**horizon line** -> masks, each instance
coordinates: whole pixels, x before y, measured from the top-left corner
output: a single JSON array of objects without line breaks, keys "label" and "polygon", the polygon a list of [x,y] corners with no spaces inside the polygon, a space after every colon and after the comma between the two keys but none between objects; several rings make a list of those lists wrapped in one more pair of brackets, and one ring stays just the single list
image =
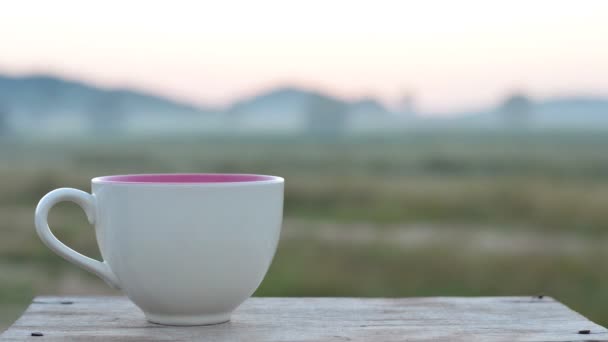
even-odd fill
[{"label": "horizon line", "polygon": [[[364,100],[374,100],[390,112],[398,112],[397,105],[387,103],[375,95],[347,96],[341,96],[320,86],[305,85],[290,81],[284,81],[246,92],[224,104],[210,104],[202,99],[196,100],[142,87],[124,82],[120,84],[106,84],[82,77],[69,76],[64,73],[47,70],[35,70],[24,72],[8,71],[0,67],[0,77],[6,77],[18,79],[24,79],[37,77],[58,79],[67,82],[108,91],[128,91],[142,95],[160,98],[180,105],[189,106],[201,110],[215,110],[224,111],[229,109],[237,103],[245,101],[281,90],[290,89],[298,91],[320,94],[329,97],[348,103]],[[561,94],[541,97],[532,96],[524,91],[512,91],[504,91],[504,96],[496,100],[492,106],[485,105],[469,106],[465,108],[457,108],[447,111],[430,111],[416,110],[415,103],[412,115],[426,117],[455,117],[477,112],[487,111],[499,107],[503,100],[514,94],[522,94],[530,99],[534,103],[538,103],[561,99],[580,100],[608,100],[608,95],[584,93]]]}]

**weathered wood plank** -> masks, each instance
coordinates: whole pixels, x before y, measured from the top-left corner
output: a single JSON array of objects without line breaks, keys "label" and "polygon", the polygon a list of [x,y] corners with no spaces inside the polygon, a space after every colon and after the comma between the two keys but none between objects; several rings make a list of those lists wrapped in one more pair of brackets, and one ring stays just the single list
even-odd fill
[{"label": "weathered wood plank", "polygon": [[[194,327],[166,327],[145,322],[143,314],[124,297],[38,297],[16,323],[0,336],[2,341],[172,341],[421,341],[608,341],[608,331],[550,298],[520,297],[495,297],[461,298],[453,297],[385,299],[371,298],[252,298],[245,302],[234,314],[231,322],[214,326]],[[30,336],[33,331],[45,335],[40,337]],[[579,334],[579,330],[589,330],[591,334]]]}]

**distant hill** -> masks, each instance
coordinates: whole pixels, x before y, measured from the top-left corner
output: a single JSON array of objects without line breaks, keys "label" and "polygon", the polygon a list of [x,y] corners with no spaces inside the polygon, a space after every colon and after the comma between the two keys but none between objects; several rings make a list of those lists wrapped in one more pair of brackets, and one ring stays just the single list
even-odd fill
[{"label": "distant hill", "polygon": [[373,113],[377,115],[384,115],[391,114],[381,103],[374,99],[369,97],[354,101],[349,104],[349,108],[350,112],[355,114],[360,113]]},{"label": "distant hill", "polygon": [[280,87],[236,102],[230,107],[229,112],[236,114],[259,114],[272,115],[275,113],[280,113],[280,115],[288,115],[291,113],[301,113],[307,111],[310,103],[318,100],[331,101],[335,102],[344,106],[349,113],[357,112],[374,113],[380,115],[388,114],[389,112],[384,106],[374,99],[368,98],[357,100],[351,102],[327,95],[320,92],[293,87]]},{"label": "distant hill", "polygon": [[316,91],[292,87],[280,87],[236,102],[229,108],[227,114],[237,122],[241,130],[283,130],[287,131],[300,130],[307,130],[312,133],[331,134],[352,128],[354,122],[361,117],[366,117],[370,120],[379,122],[387,119],[390,114],[388,110],[377,101],[369,98],[353,101],[347,101]]},{"label": "distant hill", "polygon": [[126,89],[107,89],[80,82],[47,75],[34,75],[18,77],[4,76],[0,75],[0,121],[3,128],[1,134],[33,134],[39,136],[57,136],[90,134],[101,135],[125,133],[159,133],[165,131],[201,131],[214,125],[212,115],[218,111],[168,99],[164,97]]},{"label": "distant hill", "polygon": [[37,75],[18,77],[0,76],[0,108],[6,111],[42,116],[49,115],[58,115],[70,113],[96,113],[100,111],[98,107],[109,106],[114,110],[119,109],[126,112],[139,112],[175,114],[198,114],[210,111],[209,109],[197,107],[190,104],[174,101],[161,97],[125,89],[104,89],[80,82],[44,75]]}]

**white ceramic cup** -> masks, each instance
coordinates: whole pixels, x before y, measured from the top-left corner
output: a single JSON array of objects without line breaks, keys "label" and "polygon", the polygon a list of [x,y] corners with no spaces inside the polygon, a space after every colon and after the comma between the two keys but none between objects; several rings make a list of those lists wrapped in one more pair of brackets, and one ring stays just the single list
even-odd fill
[{"label": "white ceramic cup", "polygon": [[[121,289],[144,313],[148,320],[155,323],[173,325],[202,325],[229,321],[232,312],[255,291],[265,276],[277,247],[282,221],[284,179],[279,177],[247,174],[146,174],[98,177],[92,180],[92,194],[69,188],[53,190],[41,199],[36,209],[35,222],[38,235],[49,248],[67,260],[97,275],[113,287]],[[71,249],[57,239],[50,230],[47,221],[49,210],[56,204],[63,201],[75,202],[84,210],[90,223],[95,225],[96,235],[103,261],[94,260]]]}]

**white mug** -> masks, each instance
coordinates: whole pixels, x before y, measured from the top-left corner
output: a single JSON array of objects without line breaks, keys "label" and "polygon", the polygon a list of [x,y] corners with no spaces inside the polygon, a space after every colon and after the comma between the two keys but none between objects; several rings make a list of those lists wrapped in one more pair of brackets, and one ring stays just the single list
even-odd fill
[{"label": "white mug", "polygon": [[[35,222],[38,235],[49,248],[67,260],[99,276],[111,286],[122,290],[144,313],[148,320],[155,323],[173,325],[201,325],[227,322],[232,312],[255,291],[265,276],[276,250],[282,221],[284,178],[272,176],[244,174],[145,174],[97,177],[92,180],[92,194],[69,188],[53,190],[41,199],[36,209]],[[56,204],[63,201],[75,202],[84,210],[90,223],[95,225],[96,236],[103,261],[94,260],[71,249],[57,239],[50,230],[47,221],[49,210]]]}]

